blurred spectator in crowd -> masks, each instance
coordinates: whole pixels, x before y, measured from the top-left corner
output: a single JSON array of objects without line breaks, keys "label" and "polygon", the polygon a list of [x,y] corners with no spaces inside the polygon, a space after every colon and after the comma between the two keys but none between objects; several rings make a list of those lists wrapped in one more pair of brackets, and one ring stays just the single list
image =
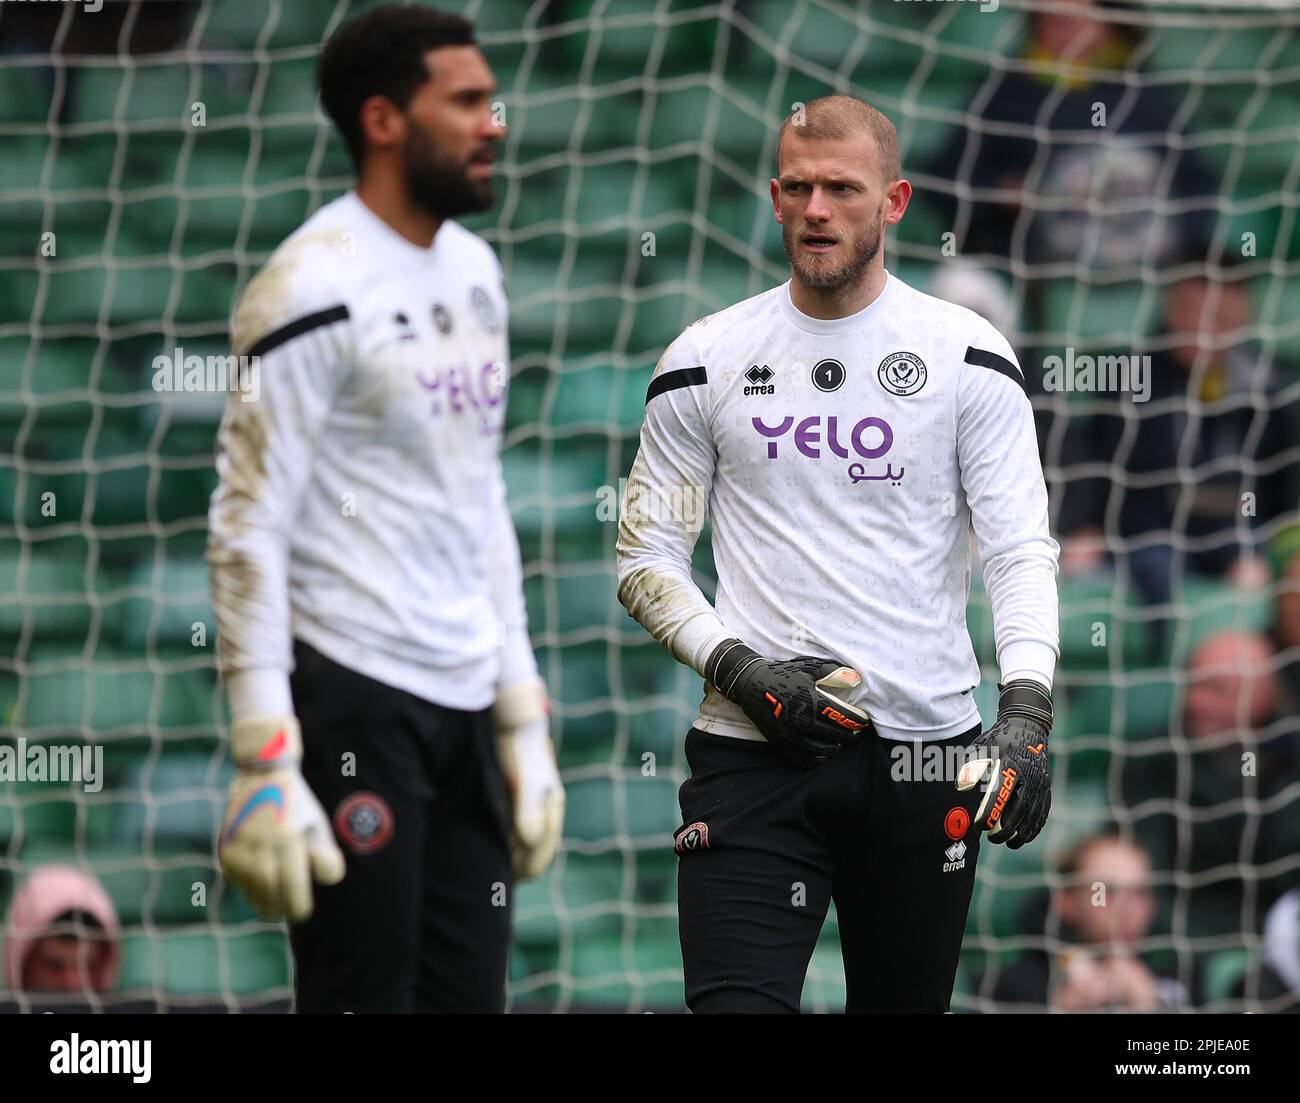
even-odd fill
[{"label": "blurred spectator in crowd", "polygon": [[1242,979],[1233,994],[1235,999],[1248,1001],[1262,1011],[1270,1013],[1300,1013],[1300,889],[1293,889],[1281,897],[1268,912],[1264,927],[1262,962]]},{"label": "blurred spectator in crowd", "polygon": [[1152,865],[1145,851],[1112,830],[1083,839],[1061,861],[1059,871],[1063,883],[1045,902],[1040,897],[1027,920],[1032,932],[1045,935],[1045,948],[1029,953],[1001,972],[993,997],[1007,1011],[1145,1011],[1174,1010],[1187,1004],[1187,992],[1173,979],[1160,976],[1140,957],[1142,941],[1149,932],[1157,909],[1149,886]]},{"label": "blurred spectator in crowd", "polygon": [[37,869],[25,881],[13,897],[6,922],[4,959],[6,984],[12,990],[25,992],[105,993],[115,986],[118,972],[120,931],[116,912],[104,889],[94,877],[71,866],[51,865]]},{"label": "blurred spectator in crowd", "polygon": [[1179,249],[1204,240],[1216,189],[1202,163],[1180,140],[1180,101],[1160,86],[1133,79],[1145,58],[1143,27],[1123,17],[1141,8],[1112,0],[1059,0],[1050,10],[1030,11],[1027,47],[1018,63],[993,77],[971,100],[972,124],[958,129],[929,171],[944,183],[957,181],[961,194],[937,194],[963,255],[990,254],[1012,258],[1017,276],[1042,277],[1122,270],[1137,279],[1139,265],[1159,266]]},{"label": "blurred spectator in crowd", "polygon": [[1139,746],[1132,747],[1120,777],[1122,800],[1132,820],[1134,835],[1149,850],[1165,900],[1172,907],[1172,933],[1199,940],[1191,966],[1198,976],[1209,951],[1240,941],[1241,933],[1258,930],[1264,913],[1284,892],[1300,883],[1300,740],[1290,726],[1278,722],[1278,686],[1270,642],[1258,634],[1233,630],[1208,636],[1194,651],[1189,661],[1182,730],[1154,743],[1155,753],[1138,753]]},{"label": "blurred spectator in crowd", "polygon": [[970,309],[990,322],[1015,347],[1018,342],[1019,325],[1013,300],[1003,278],[971,260],[963,258],[955,258],[936,266],[929,291],[936,297]]},{"label": "blurred spectator in crowd", "polygon": [[[1061,572],[1078,573],[1099,567],[1107,547],[1126,549],[1121,557],[1142,597],[1151,604],[1169,602],[1175,580],[1186,570],[1255,588],[1269,581],[1263,542],[1280,517],[1295,513],[1300,499],[1300,383],[1282,383],[1271,355],[1250,337],[1251,311],[1239,267],[1227,261],[1215,277],[1198,265],[1170,286],[1165,299],[1163,328],[1150,356],[1150,399],[1136,403],[1128,392],[1097,397],[1103,409],[1086,419],[1074,417],[1065,439],[1057,527],[1062,539]],[[1110,466],[1106,478],[1071,475],[1072,466],[1102,461]]]},{"label": "blurred spectator in crowd", "polygon": [[1300,728],[1300,523],[1285,528],[1271,541],[1269,549],[1276,585],[1273,630],[1278,662],[1281,699],[1279,710],[1292,728]]}]

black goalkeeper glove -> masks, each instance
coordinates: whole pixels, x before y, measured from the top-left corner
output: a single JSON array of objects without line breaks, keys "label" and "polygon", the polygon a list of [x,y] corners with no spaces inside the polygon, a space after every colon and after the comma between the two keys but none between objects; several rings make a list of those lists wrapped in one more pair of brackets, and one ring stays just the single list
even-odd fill
[{"label": "black goalkeeper glove", "polygon": [[1001,686],[997,722],[974,741],[971,748],[984,748],[988,752],[963,764],[956,787],[963,792],[988,779],[988,786],[974,819],[988,833],[989,842],[1005,844],[1015,850],[1032,841],[1040,832],[1050,812],[1051,797],[1047,739],[1054,719],[1050,692],[1033,680],[1020,679]]},{"label": "black goalkeeper glove", "polygon": [[811,767],[834,756],[871,724],[866,713],[840,698],[839,691],[853,689],[861,683],[861,675],[833,659],[806,656],[782,661],[766,660],[738,640],[729,638],[715,648],[705,664],[705,677],[724,697],[738,705],[769,742],[790,760],[803,767]]}]

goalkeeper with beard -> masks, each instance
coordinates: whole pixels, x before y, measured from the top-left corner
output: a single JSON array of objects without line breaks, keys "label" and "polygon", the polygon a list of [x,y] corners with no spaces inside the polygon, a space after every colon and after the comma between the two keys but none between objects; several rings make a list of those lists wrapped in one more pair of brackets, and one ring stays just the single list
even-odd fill
[{"label": "goalkeeper with beard", "polygon": [[[1049,811],[1048,735],[1052,724],[1051,686],[1058,652],[1056,545],[1048,532],[1047,497],[1023,375],[1006,340],[981,316],[913,289],[883,267],[883,232],[903,217],[912,189],[900,172],[897,132],[883,115],[860,100],[834,95],[810,103],[781,128],[771,197],[791,266],[789,282],[694,323],[665,351],[649,385],[640,449],[630,475],[618,543],[619,598],[633,617],[707,683],[700,714],[685,740],[690,776],[680,790],[679,917],[687,1002],[693,1011],[798,1011],[807,967],[832,898],[838,914],[850,1012],[948,1010],[982,836],[1018,849],[1039,834]],[[993,610],[1001,689],[997,720],[984,732],[973,696],[980,674],[965,622],[973,529]],[[718,578],[715,607],[692,581],[691,556],[700,523],[660,504],[707,497]],[[895,748],[916,742],[941,748],[944,759],[965,760],[955,777],[897,776]]]},{"label": "goalkeeper with beard", "polygon": [[322,103],[343,136],[358,170],[357,188],[322,208],[282,245],[242,295],[234,315],[231,346],[261,372],[260,401],[245,403],[232,394],[219,436],[219,485],[211,503],[209,555],[221,667],[231,705],[235,774],[220,843],[221,868],[264,916],[290,919],[299,1011],[498,1011],[504,1009],[512,882],[545,870],[558,844],[565,802],[548,731],[545,695],[528,639],[518,550],[498,460],[507,386],[506,304],[500,266],[488,245],[452,220],[491,204],[491,163],[503,130],[493,114],[494,79],[465,19],[429,9],[391,6],[374,9],[338,29],[318,64]]}]

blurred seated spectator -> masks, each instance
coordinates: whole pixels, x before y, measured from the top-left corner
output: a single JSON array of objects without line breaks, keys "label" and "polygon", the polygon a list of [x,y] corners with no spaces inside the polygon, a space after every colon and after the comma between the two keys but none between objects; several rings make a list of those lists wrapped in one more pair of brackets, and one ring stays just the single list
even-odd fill
[{"label": "blurred seated spectator", "polygon": [[[1097,569],[1107,547],[1119,553],[1145,602],[1162,605],[1171,600],[1174,582],[1185,569],[1254,589],[1269,581],[1264,542],[1276,520],[1296,511],[1300,498],[1300,382],[1283,386],[1270,353],[1250,336],[1251,314],[1245,286],[1236,265],[1228,262],[1214,278],[1201,266],[1171,285],[1165,297],[1163,328],[1150,353],[1149,401],[1136,402],[1129,393],[1098,395],[1091,417],[1073,416],[1065,436],[1058,530],[1061,535],[1063,574]],[[1083,478],[1069,473],[1071,465],[1108,462],[1108,476]]]},{"label": "blurred seated spectator", "polygon": [[[927,172],[942,182],[925,196],[938,204],[956,236],[957,251],[963,255],[991,254],[1011,258],[1016,277],[1031,278],[1121,270],[1138,279],[1140,265],[1158,266],[1188,244],[1204,242],[1217,189],[1202,163],[1183,140],[1180,97],[1136,75],[1144,59],[1144,28],[1123,15],[1141,11],[1136,5],[1110,0],[1059,0],[1048,9],[1029,12],[1027,45],[1020,58],[972,96],[970,123],[957,129]],[[947,191],[953,181],[970,189]]]},{"label": "blurred seated spectator", "polygon": [[936,297],[972,310],[986,319],[1015,347],[1018,341],[1019,324],[1014,302],[1003,278],[973,261],[962,258],[954,258],[934,267],[929,292]]},{"label": "blurred seated spectator", "polygon": [[6,985],[12,990],[26,993],[105,993],[115,986],[118,974],[120,929],[116,912],[104,889],[93,876],[71,866],[53,865],[36,869],[15,893],[6,919],[4,956]]},{"label": "blurred seated spectator", "polygon": [[1300,727],[1300,523],[1287,527],[1270,542],[1270,557],[1277,586],[1274,608],[1273,634],[1277,653],[1281,699],[1280,711],[1293,727]]},{"label": "blurred seated spectator", "polygon": [[1300,740],[1290,725],[1278,721],[1278,686],[1270,643],[1257,633],[1225,630],[1204,639],[1189,659],[1183,723],[1167,740],[1150,741],[1154,754],[1141,745],[1130,746],[1120,777],[1121,799],[1130,817],[1135,838],[1149,850],[1164,902],[1172,908],[1171,927],[1174,936],[1193,939],[1192,977],[1199,979],[1209,952],[1240,944],[1244,932],[1256,931],[1266,910],[1286,891],[1300,883]]},{"label": "blurred seated spectator", "polygon": [[1258,967],[1243,978],[1233,993],[1235,999],[1248,1001],[1267,1013],[1300,1013],[1300,889],[1293,889],[1281,897],[1268,912],[1264,927],[1263,960]]},{"label": "blurred seated spectator", "polygon": [[1030,952],[1000,973],[993,999],[1006,1011],[1153,1011],[1177,1009],[1187,1004],[1187,993],[1176,980],[1158,975],[1141,956],[1142,941],[1149,933],[1156,909],[1150,888],[1151,866],[1147,853],[1112,830],[1083,839],[1062,859],[1059,869],[1063,884],[1045,900],[1040,897],[1027,922],[1032,932],[1044,934],[1045,948]]}]

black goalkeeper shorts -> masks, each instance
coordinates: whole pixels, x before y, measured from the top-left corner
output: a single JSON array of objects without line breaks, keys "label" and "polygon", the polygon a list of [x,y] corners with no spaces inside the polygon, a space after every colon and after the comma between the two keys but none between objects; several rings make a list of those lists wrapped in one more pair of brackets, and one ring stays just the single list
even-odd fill
[{"label": "black goalkeeper shorts", "polygon": [[494,747],[490,710],[467,712],[441,707],[347,669],[298,640],[290,689],[304,738],[304,776],[329,817],[346,860],[346,878],[336,887],[313,886],[315,909],[308,921],[289,928],[296,972],[297,1009],[301,1012],[498,1012],[504,1010],[513,877],[508,844],[507,798]]},{"label": "black goalkeeper shorts", "polygon": [[980,734],[978,726],[957,737],[926,744],[920,770],[913,746],[873,735],[860,739],[827,762],[807,771],[792,765],[771,744],[690,730],[685,747],[692,776],[679,789],[683,823],[674,836],[679,859],[679,920],[687,1005],[694,1011],[798,1012],[808,965],[832,899],[836,905],[850,1013],[947,1012],[975,876],[981,832],[970,824],[982,792],[955,790],[955,771],[946,767]]}]

